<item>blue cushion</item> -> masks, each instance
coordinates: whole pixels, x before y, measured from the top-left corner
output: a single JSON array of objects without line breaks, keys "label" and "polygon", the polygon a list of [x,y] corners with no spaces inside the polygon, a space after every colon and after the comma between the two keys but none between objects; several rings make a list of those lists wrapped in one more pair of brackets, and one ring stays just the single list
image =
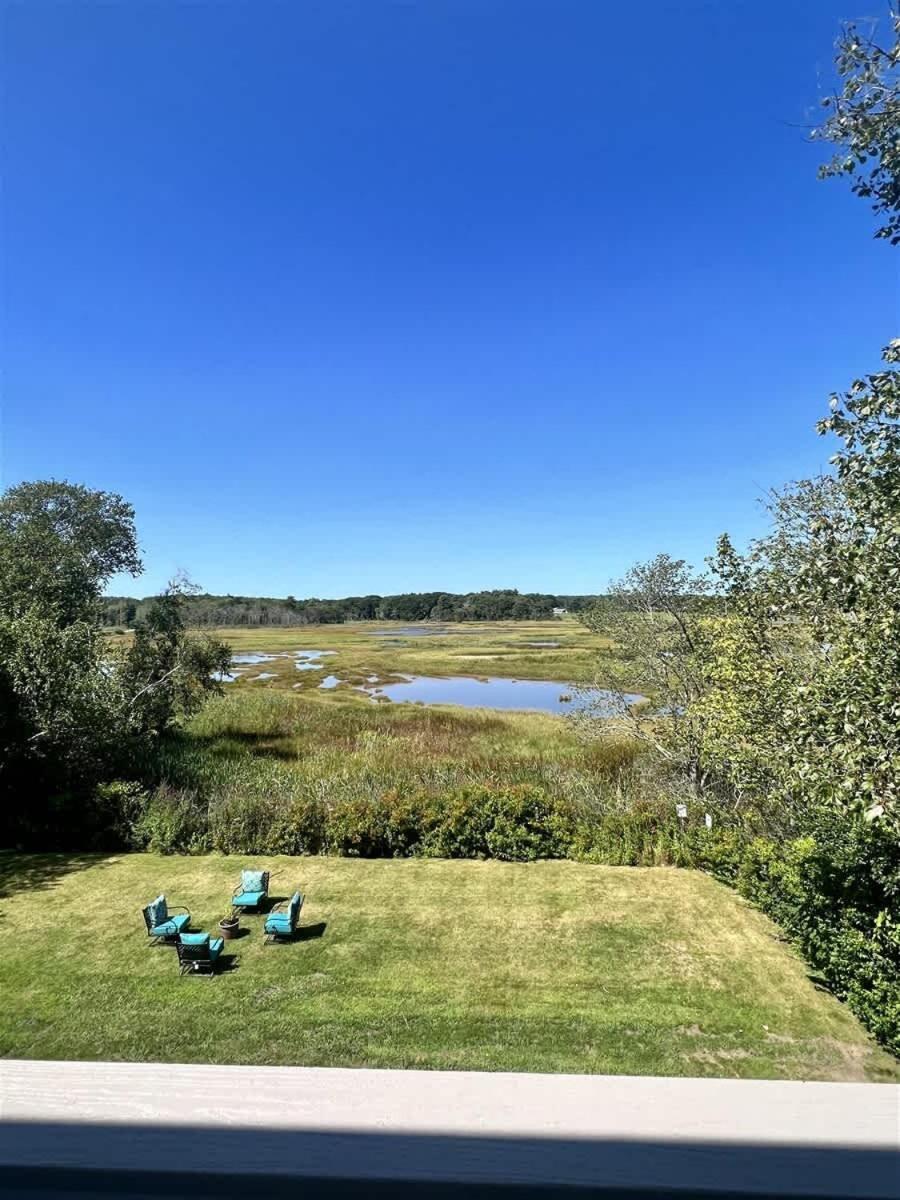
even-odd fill
[{"label": "blue cushion", "polygon": [[265,893],[265,887],[264,878],[265,872],[260,870],[243,870],[241,874],[241,883],[242,891],[246,894],[260,893],[261,895]]},{"label": "blue cushion", "polygon": [[299,891],[294,893],[291,899],[288,912],[293,922],[295,921],[301,906],[303,897]]},{"label": "blue cushion", "polygon": [[244,892],[232,898],[232,904],[236,906],[255,906],[259,904],[266,894],[261,891],[249,892]]},{"label": "blue cushion", "polygon": [[168,918],[167,906],[166,899],[164,894],[160,894],[156,899],[151,902],[148,906],[151,927],[165,924]]},{"label": "blue cushion", "polygon": [[210,959],[214,962],[222,951],[224,943],[224,941],[221,937],[212,940],[210,943]]},{"label": "blue cushion", "polygon": [[152,936],[157,937],[170,937],[175,935],[188,925],[190,919],[188,914],[177,914],[161,924],[152,926],[151,931]]},{"label": "blue cushion", "polygon": [[269,916],[265,923],[265,929],[283,928],[286,931],[290,931],[292,923],[288,914],[279,913]]},{"label": "blue cushion", "polygon": [[181,940],[183,944],[192,945],[201,945],[209,941],[210,936],[208,932],[201,932],[199,933],[181,933]]}]

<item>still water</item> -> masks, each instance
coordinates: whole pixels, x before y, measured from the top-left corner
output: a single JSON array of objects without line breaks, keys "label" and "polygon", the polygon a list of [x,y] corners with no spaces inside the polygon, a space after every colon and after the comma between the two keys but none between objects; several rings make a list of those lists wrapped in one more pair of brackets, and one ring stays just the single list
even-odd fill
[{"label": "still water", "polygon": [[[575,692],[564,682],[498,678],[404,676],[403,681],[379,685],[368,683],[359,688],[376,700],[384,697],[395,703],[448,704],[466,707],[508,710],[534,710],[556,714],[582,710],[590,706],[598,715],[614,716],[619,711],[617,698],[613,693],[600,689],[581,689]],[[642,699],[640,695],[630,694],[625,701],[630,705]],[[332,676],[322,683],[332,689],[339,681]]]}]

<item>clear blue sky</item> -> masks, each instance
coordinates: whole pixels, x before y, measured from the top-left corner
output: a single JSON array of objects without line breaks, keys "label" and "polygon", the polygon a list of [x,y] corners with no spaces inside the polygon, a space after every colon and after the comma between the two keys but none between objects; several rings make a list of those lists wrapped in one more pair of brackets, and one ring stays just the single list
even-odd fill
[{"label": "clear blue sky", "polygon": [[145,595],[183,567],[208,591],[295,596],[512,586],[525,590],[592,591],[659,549],[700,562],[726,528],[741,542],[759,528],[763,489],[822,468],[830,451],[812,430],[830,391],[877,364],[879,347],[898,332],[895,256],[871,237],[875,218],[842,184],[815,180],[822,149],[806,144],[801,127],[830,83],[832,46],[847,0],[686,0],[628,7],[597,0],[323,0],[319,3],[29,3],[3,6],[3,483],[58,476],[121,492],[135,504],[147,569],[143,580],[113,585]]}]

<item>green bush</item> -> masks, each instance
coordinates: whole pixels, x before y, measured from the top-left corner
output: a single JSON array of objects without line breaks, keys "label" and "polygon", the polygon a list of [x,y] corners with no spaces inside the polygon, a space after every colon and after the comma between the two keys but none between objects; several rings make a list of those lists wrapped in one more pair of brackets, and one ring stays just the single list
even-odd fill
[{"label": "green bush", "polygon": [[794,939],[811,965],[821,972],[835,994],[846,1002],[882,1043],[900,1054],[900,918],[897,911],[900,894],[900,846],[885,825],[836,810],[824,810],[807,817],[809,832],[788,841],[741,837],[732,831],[711,840],[701,865],[727,881],[768,914]]},{"label": "green bush", "polygon": [[326,845],[326,816],[324,806],[315,795],[302,794],[295,797],[287,804],[278,806],[272,817],[269,831],[267,853],[290,855],[316,855],[324,852]]},{"label": "green bush", "polygon": [[876,1037],[900,1055],[900,921],[883,909],[876,917],[872,926],[864,930],[845,924],[836,934],[823,967],[836,993],[844,999]]},{"label": "green bush", "polygon": [[278,815],[278,801],[271,796],[254,793],[241,794],[233,790],[226,790],[210,806],[210,837],[213,849],[225,854],[263,854],[272,852],[273,825]]},{"label": "green bush", "polygon": [[96,785],[90,806],[92,810],[91,822],[98,831],[98,846],[105,848],[127,845],[133,839],[135,826],[140,821],[147,804],[147,797],[142,784],[131,780],[113,780]]},{"label": "green bush", "polygon": [[366,858],[390,856],[388,826],[384,806],[372,796],[355,796],[342,801],[328,811],[326,823],[326,844],[332,852],[340,855]]},{"label": "green bush", "polygon": [[456,789],[445,794],[432,806],[423,844],[423,852],[430,856],[452,858],[491,858],[509,861],[532,861],[537,859],[566,857],[569,850],[573,822],[567,806],[556,800],[545,790],[530,785],[510,785],[504,786],[476,785]]},{"label": "green bush", "polygon": [[631,802],[620,803],[614,807],[582,810],[570,844],[570,856],[584,861],[615,865],[651,866],[658,865],[695,866],[698,858],[697,841],[699,835],[692,824],[683,830],[678,820],[671,797],[638,797]]},{"label": "green bush", "polygon": [[195,792],[162,784],[150,795],[142,812],[132,828],[135,846],[160,854],[183,853],[207,853],[211,848],[207,806]]}]

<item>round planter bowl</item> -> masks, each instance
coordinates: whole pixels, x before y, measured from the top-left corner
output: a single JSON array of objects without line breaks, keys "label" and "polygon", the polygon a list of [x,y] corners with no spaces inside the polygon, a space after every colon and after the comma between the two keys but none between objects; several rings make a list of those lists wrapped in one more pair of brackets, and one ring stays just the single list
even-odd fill
[{"label": "round planter bowl", "polygon": [[219,927],[222,937],[228,941],[237,937],[239,930],[239,918],[226,918],[219,922]]}]

